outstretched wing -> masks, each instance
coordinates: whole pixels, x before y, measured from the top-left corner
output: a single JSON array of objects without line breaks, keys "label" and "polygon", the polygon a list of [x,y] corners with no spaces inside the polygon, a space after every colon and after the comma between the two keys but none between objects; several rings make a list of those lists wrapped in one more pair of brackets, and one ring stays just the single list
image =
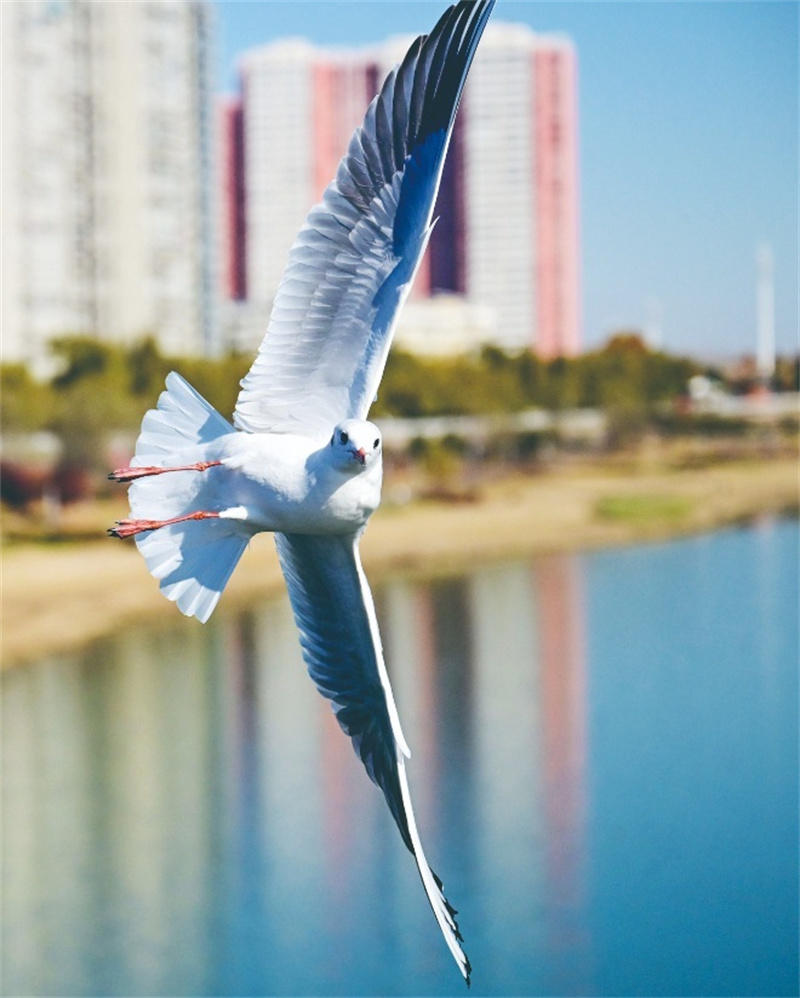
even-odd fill
[{"label": "outstretched wing", "polygon": [[238,429],[255,432],[290,428],[323,433],[345,418],[366,418],[382,376],[398,311],[406,297],[430,235],[433,206],[462,88],[494,0],[463,0],[446,11],[429,35],[417,38],[371,104],[320,204],[312,209],[295,242],[272,309],[268,330],[238,398],[233,420]]},{"label": "outstretched wing", "polygon": [[381,788],[407,848],[413,853],[431,907],[449,948],[468,984],[471,967],[462,947],[454,910],[443,895],[441,882],[425,860],[411,804],[404,757],[410,754],[402,733],[384,661],[372,597],[360,563],[356,535],[314,536],[276,533],[276,543],[309,673],[321,693],[331,702],[339,724],[351,740],[371,779]]}]

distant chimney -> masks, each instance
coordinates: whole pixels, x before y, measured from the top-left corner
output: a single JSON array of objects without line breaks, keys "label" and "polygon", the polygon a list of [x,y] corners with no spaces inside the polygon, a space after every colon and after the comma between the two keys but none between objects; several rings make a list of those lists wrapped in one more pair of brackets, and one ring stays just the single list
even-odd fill
[{"label": "distant chimney", "polygon": [[757,344],[756,355],[757,371],[760,379],[765,382],[770,381],[775,369],[775,336],[773,258],[771,246],[765,242],[758,246],[756,255],[757,273]]}]

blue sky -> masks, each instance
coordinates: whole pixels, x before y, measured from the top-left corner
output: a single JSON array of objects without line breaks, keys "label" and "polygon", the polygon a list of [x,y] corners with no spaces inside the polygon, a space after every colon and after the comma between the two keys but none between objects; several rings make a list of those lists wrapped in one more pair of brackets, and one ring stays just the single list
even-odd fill
[{"label": "blue sky", "polygon": [[[664,348],[717,358],[755,349],[755,252],[760,240],[771,244],[775,260],[776,329],[778,349],[785,353],[798,348],[798,4],[794,2],[569,2],[527,3],[498,0],[493,18],[525,23],[540,31],[565,31],[576,43],[580,66],[581,200],[584,336],[587,345],[599,343],[613,330],[659,321]],[[394,34],[428,31],[446,3],[417,0],[250,2],[218,1],[219,89],[234,90],[236,55],[247,48],[285,35],[302,35],[319,44],[362,44]]]}]

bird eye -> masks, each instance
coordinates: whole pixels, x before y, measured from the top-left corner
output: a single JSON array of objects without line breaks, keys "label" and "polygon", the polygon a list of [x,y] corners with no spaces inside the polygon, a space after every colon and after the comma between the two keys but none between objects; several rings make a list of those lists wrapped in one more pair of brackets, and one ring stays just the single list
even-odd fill
[{"label": "bird eye", "polygon": [[349,441],[349,437],[347,433],[348,432],[342,431],[340,433],[340,442],[344,444],[345,444]]},{"label": "bird eye", "polygon": [[373,447],[376,448],[379,446],[380,442],[380,438],[376,438],[374,442]]}]

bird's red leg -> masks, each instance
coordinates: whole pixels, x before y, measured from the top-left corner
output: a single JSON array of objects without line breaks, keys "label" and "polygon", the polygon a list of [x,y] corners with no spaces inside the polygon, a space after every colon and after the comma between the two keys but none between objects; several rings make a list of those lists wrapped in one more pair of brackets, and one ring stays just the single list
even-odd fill
[{"label": "bird's red leg", "polygon": [[212,518],[219,518],[220,513],[212,511],[197,511],[191,513],[165,520],[133,519],[125,519],[117,521],[114,526],[107,531],[110,536],[125,538],[147,531],[153,530],[166,526],[188,521]]},{"label": "bird's red leg", "polygon": [[168,472],[181,471],[196,471],[201,472],[213,467],[221,465],[223,461],[215,460],[192,463],[188,465],[172,467],[160,467],[152,466],[134,467],[126,466],[113,471],[107,476],[111,480],[122,482],[129,482],[142,477],[158,475]]}]

